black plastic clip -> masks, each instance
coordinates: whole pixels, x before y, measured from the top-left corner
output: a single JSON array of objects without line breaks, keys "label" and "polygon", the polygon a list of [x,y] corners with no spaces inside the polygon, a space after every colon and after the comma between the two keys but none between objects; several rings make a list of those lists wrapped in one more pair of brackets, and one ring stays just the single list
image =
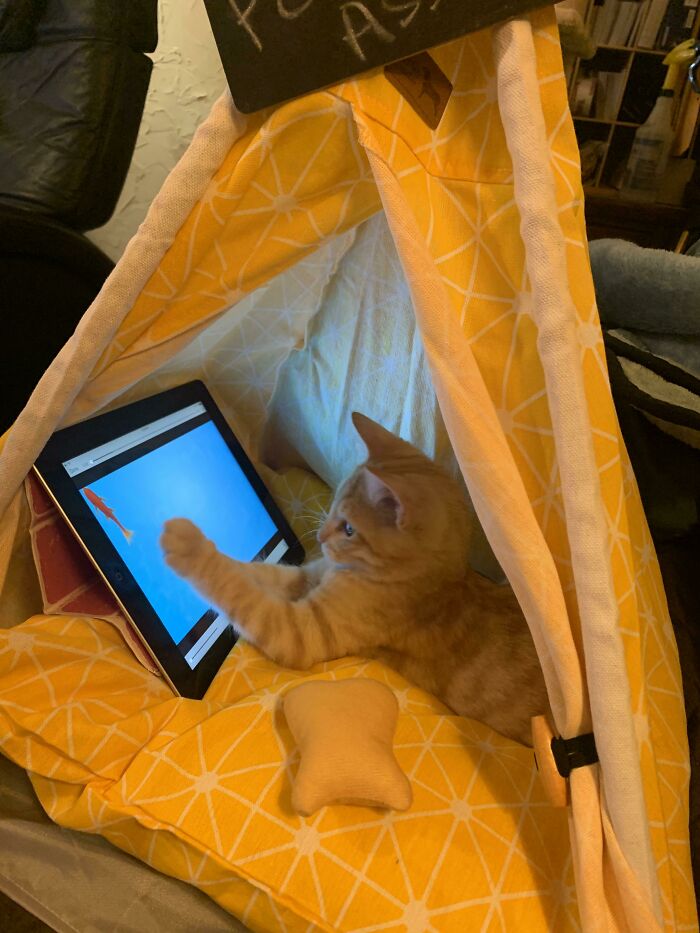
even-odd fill
[{"label": "black plastic clip", "polygon": [[568,778],[573,769],[596,763],[599,759],[593,733],[586,733],[567,740],[559,737],[553,737],[551,741],[551,749],[558,772],[563,778]]}]

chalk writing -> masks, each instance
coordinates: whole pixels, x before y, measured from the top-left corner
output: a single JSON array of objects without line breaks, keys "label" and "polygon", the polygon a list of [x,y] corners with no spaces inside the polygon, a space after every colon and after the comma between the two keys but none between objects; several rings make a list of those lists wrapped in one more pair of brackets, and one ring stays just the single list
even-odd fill
[{"label": "chalk writing", "polygon": [[[372,0],[348,0],[338,6],[339,18],[338,28],[342,30],[342,39],[361,62],[367,59],[361,40],[367,35],[387,44],[395,40],[397,31],[408,28],[421,10],[425,9],[433,13],[437,11],[442,0]],[[239,0],[227,0],[235,21],[245,32],[258,52],[263,52],[263,42],[253,22],[258,0],[248,0],[247,5]],[[276,0],[276,12],[282,20],[293,21],[303,16],[314,5],[314,0]],[[265,11],[269,17],[269,6]]]},{"label": "chalk writing", "polygon": [[292,20],[295,19],[301,15],[310,7],[314,0],[306,0],[298,5],[296,8],[290,9],[285,1],[286,0],[277,0],[277,10],[279,15],[284,19]]},{"label": "chalk writing", "polygon": [[[548,4],[552,0],[204,0],[210,19],[235,104],[245,114],[337,83],[370,69],[397,62],[502,20]],[[425,90],[415,98],[425,113],[437,113]],[[412,84],[418,86],[418,76]]]},{"label": "chalk writing", "polygon": [[384,9],[390,12],[400,12],[409,11],[407,15],[401,20],[399,24],[402,28],[406,28],[411,22],[420,9],[421,4],[421,0],[409,0],[409,2],[393,3],[388,0],[384,0],[383,5]]},{"label": "chalk writing", "polygon": [[243,11],[235,0],[228,0],[229,5],[234,15],[237,22],[246,32],[258,51],[262,51],[263,47],[261,42],[252,27],[249,20],[257,4],[257,0],[249,0],[248,6]]},{"label": "chalk writing", "polygon": [[[342,41],[346,41],[360,59],[365,62],[366,57],[360,44],[360,39],[368,33],[372,33],[384,43],[394,42],[395,36],[383,27],[363,3],[352,0],[341,5],[341,11],[345,33]],[[356,28],[357,23],[360,28]]]}]

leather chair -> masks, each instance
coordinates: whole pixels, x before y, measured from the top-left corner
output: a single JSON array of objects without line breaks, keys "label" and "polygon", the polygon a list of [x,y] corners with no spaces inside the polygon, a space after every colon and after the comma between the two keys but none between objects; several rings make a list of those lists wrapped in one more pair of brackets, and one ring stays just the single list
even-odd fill
[{"label": "leather chair", "polygon": [[0,0],[0,328],[0,432],[11,424],[47,365],[66,341],[112,268],[112,262],[82,234],[105,223],[114,211],[131,160],[153,66],[145,52],[154,50],[157,42],[157,0]]}]

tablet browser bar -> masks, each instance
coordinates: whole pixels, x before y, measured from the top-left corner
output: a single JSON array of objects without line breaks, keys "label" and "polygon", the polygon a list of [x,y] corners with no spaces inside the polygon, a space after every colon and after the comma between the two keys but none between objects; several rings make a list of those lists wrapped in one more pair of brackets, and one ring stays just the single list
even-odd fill
[{"label": "tablet browser bar", "polygon": [[191,669],[194,669],[210,649],[214,643],[225,630],[229,627],[230,623],[224,616],[218,616],[188,652],[185,656],[185,661]]},{"label": "tablet browser bar", "polygon": [[74,477],[101,464],[110,459],[150,440],[155,437],[188,421],[206,414],[206,409],[200,401],[185,408],[112,440],[62,463],[70,477]]}]

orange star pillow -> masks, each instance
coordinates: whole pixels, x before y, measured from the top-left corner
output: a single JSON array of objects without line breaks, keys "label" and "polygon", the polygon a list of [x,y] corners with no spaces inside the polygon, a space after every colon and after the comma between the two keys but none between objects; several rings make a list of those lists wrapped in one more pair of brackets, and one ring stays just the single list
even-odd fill
[{"label": "orange star pillow", "polygon": [[410,806],[412,799],[411,786],[393,754],[393,739],[398,716],[398,704],[391,690],[377,681],[358,678],[338,682],[320,681],[308,682],[290,690],[284,697],[284,709],[289,726],[300,751],[300,763],[292,794],[292,806],[302,815],[309,816],[321,807],[334,803],[353,804],[403,810]]}]

